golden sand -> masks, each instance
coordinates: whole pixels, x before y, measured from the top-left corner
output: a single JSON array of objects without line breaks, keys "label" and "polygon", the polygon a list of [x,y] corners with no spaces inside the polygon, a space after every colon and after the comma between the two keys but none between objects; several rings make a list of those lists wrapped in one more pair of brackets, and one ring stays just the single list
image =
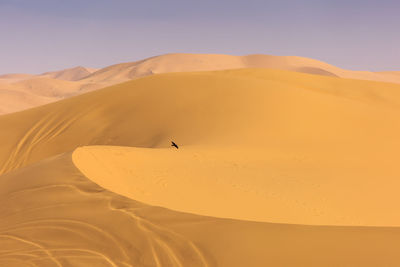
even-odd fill
[{"label": "golden sand", "polygon": [[[400,169],[396,161],[400,130],[400,84],[355,80],[277,70],[254,69],[224,71],[162,74],[139,79],[22,112],[0,116],[0,198],[3,204],[0,209],[0,266],[348,266],[399,266],[400,217],[397,211],[400,198],[398,193]],[[179,150],[170,146],[171,139],[179,145]]]}]

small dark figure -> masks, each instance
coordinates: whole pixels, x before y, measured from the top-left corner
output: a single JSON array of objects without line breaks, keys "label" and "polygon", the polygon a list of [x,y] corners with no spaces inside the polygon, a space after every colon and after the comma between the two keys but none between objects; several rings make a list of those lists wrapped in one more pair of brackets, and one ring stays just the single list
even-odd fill
[{"label": "small dark figure", "polygon": [[178,145],[174,142],[172,140],[171,142],[172,144],[170,145],[176,148],[177,149],[179,149]]}]

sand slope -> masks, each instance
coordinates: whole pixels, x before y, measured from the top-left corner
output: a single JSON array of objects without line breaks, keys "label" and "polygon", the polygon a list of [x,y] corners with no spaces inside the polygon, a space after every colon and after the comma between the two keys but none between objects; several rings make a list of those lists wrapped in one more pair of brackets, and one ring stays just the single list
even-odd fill
[{"label": "sand slope", "polygon": [[177,212],[162,208],[149,206],[121,196],[100,187],[86,178],[76,169],[71,160],[71,153],[66,153],[19,170],[0,177],[0,199],[3,204],[0,208],[0,265],[9,267],[18,266],[149,266],[261,266],[398,266],[400,262],[399,252],[400,232],[399,228],[337,227],[325,227],[259,223],[199,216]]}]

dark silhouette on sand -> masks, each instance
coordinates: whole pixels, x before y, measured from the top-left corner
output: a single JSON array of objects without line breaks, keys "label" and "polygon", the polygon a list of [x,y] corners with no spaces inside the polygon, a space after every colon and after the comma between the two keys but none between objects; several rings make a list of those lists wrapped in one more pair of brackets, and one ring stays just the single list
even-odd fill
[{"label": "dark silhouette on sand", "polygon": [[178,145],[174,142],[172,141],[171,140],[172,145],[170,146],[176,147],[174,148],[179,149]]}]

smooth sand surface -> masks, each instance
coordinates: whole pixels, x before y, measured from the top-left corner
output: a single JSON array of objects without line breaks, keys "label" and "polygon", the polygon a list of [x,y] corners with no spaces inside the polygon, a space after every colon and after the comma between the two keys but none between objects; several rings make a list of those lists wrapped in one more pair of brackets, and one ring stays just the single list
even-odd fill
[{"label": "smooth sand surface", "polygon": [[262,68],[286,70],[298,72],[325,76],[396,83],[400,83],[400,75],[396,72],[382,72],[352,71],[339,68],[317,60],[302,57],[286,56],[258,55],[238,56],[211,54],[167,54],[133,62],[113,65],[99,70],[90,68],[78,67],[57,71],[44,73],[40,75],[16,74],[0,75],[0,90],[13,91],[17,90],[30,93],[23,93],[20,101],[14,97],[14,108],[3,107],[0,114],[10,113],[30,108],[48,103],[48,101],[39,101],[34,99],[30,101],[24,100],[28,97],[44,96],[52,98],[50,102],[56,101],[123,82],[146,76],[163,73],[180,72],[205,71],[250,68]]},{"label": "smooth sand surface", "polygon": [[210,216],[264,222],[317,225],[391,226],[400,226],[400,220],[396,210],[399,199],[396,194],[399,183],[397,179],[399,171],[378,173],[378,168],[383,170],[386,166],[378,163],[373,167],[364,170],[367,158],[349,160],[332,157],[328,159],[318,159],[316,154],[302,157],[298,152],[294,155],[287,151],[260,149],[203,147],[198,146],[181,148],[178,152],[172,149],[136,148],[101,146],[92,146],[77,149],[73,155],[74,162],[81,172],[101,186],[125,196],[151,205],[167,207],[174,210]]},{"label": "smooth sand surface", "polygon": [[[225,71],[163,74],[139,79],[22,112],[0,116],[0,198],[4,204],[0,207],[1,226],[0,259],[4,266],[138,266],[398,266],[400,262],[399,250],[400,218],[398,211],[400,169],[396,160],[400,145],[400,84],[344,79],[278,70],[256,69],[242,69]],[[169,146],[172,139],[180,146],[178,150]]]}]

